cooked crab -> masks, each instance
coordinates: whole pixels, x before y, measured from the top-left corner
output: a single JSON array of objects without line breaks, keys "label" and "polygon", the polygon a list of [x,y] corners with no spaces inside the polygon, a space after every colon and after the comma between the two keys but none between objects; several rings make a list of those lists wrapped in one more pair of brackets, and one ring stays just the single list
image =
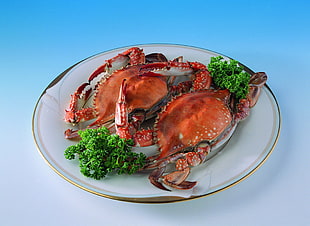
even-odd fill
[{"label": "cooked crab", "polygon": [[[173,80],[167,77],[175,76],[190,75],[194,77],[194,84],[209,86],[208,82],[209,77],[205,65],[195,62],[179,62],[178,60],[166,61],[165,57],[161,54],[148,54],[147,61],[142,49],[134,47],[129,49],[109,60],[93,72],[89,77],[88,81],[80,86],[71,97],[70,104],[65,113],[65,121],[74,125],[84,121],[95,119],[95,121],[89,124],[87,128],[91,128],[105,126],[110,122],[109,128],[113,128],[115,115],[115,105],[118,99],[118,94],[122,83],[125,79],[127,85],[126,94],[126,110],[131,116],[130,118],[135,127],[145,120],[145,114],[140,112],[146,112],[146,117],[157,111],[165,100],[169,99],[171,95],[181,89],[185,89],[188,83],[183,83],[176,87],[171,85]],[[66,138],[73,138],[78,136],[77,132],[69,129],[65,133]],[[143,140],[135,139],[137,143],[143,146]]]},{"label": "cooked crab", "polygon": [[[238,123],[249,115],[250,109],[256,104],[262,86],[265,84],[267,77],[265,73],[255,73],[251,78],[250,91],[246,98],[236,102],[228,90],[216,90],[212,89],[204,90],[196,90],[192,92],[183,94],[173,99],[163,110],[158,116],[155,125],[156,140],[160,151],[158,155],[149,158],[150,162],[145,168],[150,169],[156,169],[150,174],[149,178],[152,184],[161,189],[168,190],[160,181],[172,188],[181,189],[189,189],[196,185],[197,182],[185,181],[190,172],[190,167],[198,165],[204,162],[212,149],[220,143],[223,145],[230,137]],[[165,174],[166,166],[171,163],[175,163],[175,171],[170,173]]]}]

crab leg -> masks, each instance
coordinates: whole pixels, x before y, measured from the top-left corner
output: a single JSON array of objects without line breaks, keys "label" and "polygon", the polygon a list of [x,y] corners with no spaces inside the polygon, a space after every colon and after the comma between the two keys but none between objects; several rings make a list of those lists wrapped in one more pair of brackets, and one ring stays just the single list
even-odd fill
[{"label": "crab leg", "polygon": [[109,73],[121,68],[127,65],[127,64],[134,65],[140,64],[145,62],[145,56],[142,49],[135,47],[134,47],[127,50],[108,60],[106,60],[106,63],[97,68],[94,72],[90,75],[88,80],[91,81],[95,78],[100,74],[104,72],[109,72]]}]

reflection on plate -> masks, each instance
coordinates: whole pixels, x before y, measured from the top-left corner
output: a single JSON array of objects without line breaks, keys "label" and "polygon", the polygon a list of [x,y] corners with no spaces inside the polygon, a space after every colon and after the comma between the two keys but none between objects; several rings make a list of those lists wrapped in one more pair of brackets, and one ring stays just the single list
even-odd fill
[{"label": "reflection on plate", "polygon": [[[226,189],[238,183],[246,178],[262,165],[269,156],[274,148],[279,137],[281,121],[279,107],[275,97],[268,86],[264,86],[259,100],[248,118],[239,124],[233,136],[226,146],[216,157],[197,167],[193,168],[189,180],[197,180],[199,184],[189,191],[162,191],[149,183],[147,174],[139,173],[132,175],[109,176],[99,181],[84,177],[79,171],[78,162],[66,160],[63,155],[65,148],[75,143],[64,138],[63,134],[67,127],[63,120],[64,110],[69,102],[70,95],[88,76],[94,70],[106,60],[128,48],[126,47],[105,52],[88,58],[74,65],[62,73],[48,86],[40,97],[36,105],[33,116],[33,135],[40,153],[52,169],[62,177],[78,187],[97,195],[117,200],[141,203],[164,203],[188,200],[213,194]],[[137,46],[144,49],[144,53],[160,52],[166,55],[169,60],[182,55],[184,60],[199,61],[208,65],[210,57],[221,55],[204,49],[187,46],[164,44],[150,44]],[[248,72],[253,73],[250,69],[246,68]]]}]

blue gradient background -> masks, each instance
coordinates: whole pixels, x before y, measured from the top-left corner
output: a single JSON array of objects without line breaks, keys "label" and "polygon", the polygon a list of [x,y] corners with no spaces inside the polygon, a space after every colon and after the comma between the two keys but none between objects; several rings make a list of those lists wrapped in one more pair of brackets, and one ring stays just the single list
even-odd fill
[{"label": "blue gradient background", "polygon": [[[1,82],[0,88],[2,129],[0,131],[1,147],[0,168],[1,183],[0,202],[0,222],[4,225],[201,225],[309,225],[310,194],[309,189],[309,132],[310,43],[310,4],[308,0],[282,1],[241,1],[100,1],[12,1],[0,2],[0,68]],[[160,205],[142,205],[118,202],[93,195],[75,187],[61,178],[50,169],[37,152],[31,133],[31,119],[35,104],[45,87],[59,74],[73,64],[89,56],[118,47],[147,43],[168,43],[189,45],[209,49],[226,55],[238,60],[255,71],[265,71],[269,76],[268,84],[276,95],[280,105],[283,123],[280,139],[272,155],[261,168],[245,181],[227,190],[212,196],[188,202]]]}]

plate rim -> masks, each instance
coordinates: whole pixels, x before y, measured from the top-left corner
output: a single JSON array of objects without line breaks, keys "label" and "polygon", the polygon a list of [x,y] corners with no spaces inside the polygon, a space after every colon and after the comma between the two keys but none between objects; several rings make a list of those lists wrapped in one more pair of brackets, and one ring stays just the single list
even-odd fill
[{"label": "plate rim", "polygon": [[[279,121],[275,133],[276,133],[273,144],[268,152],[264,157],[255,167],[240,178],[233,182],[225,186],[208,193],[195,196],[186,197],[176,196],[165,196],[143,197],[124,197],[113,195],[101,193],[93,190],[81,185],[69,178],[64,175],[60,172],[56,168],[46,157],[42,151],[40,147],[38,139],[36,135],[35,128],[35,123],[36,113],[41,99],[48,89],[52,87],[58,83],[62,78],[76,66],[85,61],[94,57],[111,52],[127,48],[134,47],[162,47],[166,46],[182,48],[189,48],[201,51],[205,51],[223,56],[232,59],[234,59],[218,52],[214,51],[204,48],[188,45],[179,44],[159,43],[150,43],[148,44],[144,44],[130,45],[111,49],[97,53],[85,58],[69,67],[61,73],[53,80],[49,84],[43,91],[36,102],[32,117],[32,134],[38,151],[41,156],[45,161],[53,170],[55,172],[64,179],[79,188],[86,191],[99,196],[115,200],[135,203],[154,204],[167,203],[171,203],[191,200],[209,196],[218,193],[234,186],[238,184],[246,179],[259,169],[266,161],[270,156],[274,150],[280,136],[281,131],[282,119],[280,108],[279,104],[275,95],[272,91],[270,87],[266,84],[264,86],[270,94],[275,104]],[[251,69],[244,64],[239,63],[244,67],[245,71],[249,72],[251,74],[255,73]]]}]

